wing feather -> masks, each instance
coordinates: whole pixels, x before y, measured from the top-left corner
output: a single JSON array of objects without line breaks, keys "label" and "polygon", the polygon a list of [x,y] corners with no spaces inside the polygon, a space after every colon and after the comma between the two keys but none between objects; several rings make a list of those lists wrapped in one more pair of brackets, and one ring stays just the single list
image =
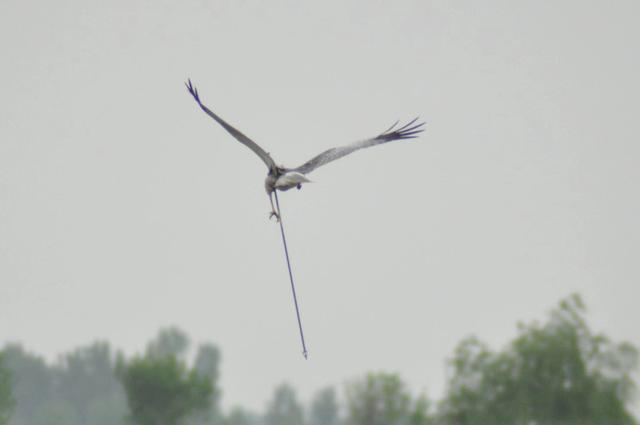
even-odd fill
[{"label": "wing feather", "polygon": [[391,127],[375,137],[346,145],[329,149],[321,153],[293,170],[303,174],[307,174],[321,166],[341,158],[360,149],[369,147],[385,143],[396,140],[401,140],[415,138],[423,131],[425,123],[421,123],[415,124],[418,118],[416,118],[403,126],[394,130],[398,123],[394,123]]},{"label": "wing feather", "polygon": [[276,166],[275,162],[266,151],[253,141],[238,130],[229,124],[201,103],[197,89],[194,87],[189,79],[185,84],[189,92],[194,98],[202,110],[216,121],[228,132],[241,143],[248,147],[262,159],[270,170],[274,170]]}]

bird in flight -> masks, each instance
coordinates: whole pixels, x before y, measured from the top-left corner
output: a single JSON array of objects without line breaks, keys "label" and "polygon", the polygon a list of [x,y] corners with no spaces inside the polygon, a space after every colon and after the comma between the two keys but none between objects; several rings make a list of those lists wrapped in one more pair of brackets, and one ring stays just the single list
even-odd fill
[{"label": "bird in flight", "polygon": [[317,168],[330,162],[334,161],[360,149],[394,141],[414,138],[423,131],[425,123],[417,123],[418,117],[396,129],[398,122],[377,136],[342,146],[329,149],[319,154],[296,168],[288,168],[276,165],[270,154],[241,132],[229,124],[203,104],[200,99],[198,92],[189,79],[186,85],[188,90],[203,111],[211,117],[236,139],[257,154],[267,166],[268,172],[265,182],[265,189],[270,199],[271,207],[269,218],[274,217],[279,220],[280,216],[273,203],[273,195],[276,190],[286,191],[295,187],[300,189],[302,184],[310,181],[306,176]]},{"label": "bird in flight", "polygon": [[[186,85],[188,90],[203,111],[211,117],[236,139],[257,154],[267,166],[268,172],[265,182],[265,189],[270,198],[271,207],[270,218],[275,216],[279,223],[297,318],[304,357],[307,358],[308,353],[305,341],[288,251],[277,194],[276,190],[285,191],[295,187],[300,189],[302,184],[309,182],[306,175],[321,166],[345,156],[360,149],[397,140],[401,140],[414,138],[424,130],[425,123],[417,123],[418,117],[403,126],[397,128],[398,121],[388,129],[375,137],[359,141],[346,145],[329,149],[323,152],[296,168],[287,168],[283,166],[278,166],[268,153],[257,144],[205,106],[201,101],[197,90],[188,79]],[[275,207],[273,202],[275,196]]]}]

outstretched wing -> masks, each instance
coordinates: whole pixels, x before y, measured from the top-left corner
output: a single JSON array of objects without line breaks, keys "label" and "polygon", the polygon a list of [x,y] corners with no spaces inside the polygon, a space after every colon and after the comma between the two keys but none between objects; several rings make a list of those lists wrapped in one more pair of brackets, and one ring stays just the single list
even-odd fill
[{"label": "outstretched wing", "polygon": [[185,84],[189,92],[194,98],[199,105],[201,109],[216,121],[235,138],[241,143],[248,147],[262,159],[270,170],[276,169],[276,164],[269,154],[253,141],[221,118],[201,103],[197,90],[192,84],[190,80]]},{"label": "outstretched wing", "polygon": [[407,124],[399,128],[395,129],[397,122],[388,129],[376,137],[356,142],[340,147],[333,148],[325,151],[293,170],[305,174],[309,173],[319,167],[343,157],[357,150],[368,147],[396,140],[410,139],[415,137],[424,130],[425,122],[421,123],[415,124],[418,119],[417,117]]}]

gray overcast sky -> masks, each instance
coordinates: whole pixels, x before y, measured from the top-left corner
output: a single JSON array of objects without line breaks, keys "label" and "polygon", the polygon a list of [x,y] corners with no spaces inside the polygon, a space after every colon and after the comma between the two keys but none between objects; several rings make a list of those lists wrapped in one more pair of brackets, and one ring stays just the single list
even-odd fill
[{"label": "gray overcast sky", "polygon": [[[480,2],[470,1],[204,1],[1,1],[0,10],[0,343],[18,341],[49,358],[96,339],[105,339],[130,354],[142,349],[159,327],[176,324],[198,341],[213,341],[222,348],[224,403],[261,408],[277,382],[290,381],[307,400],[314,390],[374,370],[399,371],[412,387],[438,398],[444,386],[445,361],[461,338],[473,333],[498,348],[516,334],[516,322],[539,319],[563,297],[576,290],[584,296],[593,328],[639,345],[639,132],[640,62],[639,1]],[[389,144],[355,154],[310,174],[315,183],[281,197],[311,360],[303,361],[277,225],[267,219],[269,204],[263,188],[265,165],[199,110],[182,84],[188,76],[194,80],[205,103],[271,152],[278,162],[294,167],[329,147],[372,136],[396,120],[421,115],[429,124],[420,139]]]}]

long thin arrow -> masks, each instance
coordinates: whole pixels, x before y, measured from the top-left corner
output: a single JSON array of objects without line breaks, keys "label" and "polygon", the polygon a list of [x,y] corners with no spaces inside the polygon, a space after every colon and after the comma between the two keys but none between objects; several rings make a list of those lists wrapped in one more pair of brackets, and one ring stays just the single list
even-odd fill
[{"label": "long thin arrow", "polygon": [[289,274],[292,292],[296,313],[299,329],[301,341],[303,352],[302,352],[306,360],[308,357],[308,353],[305,342],[302,324],[299,309],[293,276],[290,262],[286,239],[283,224],[282,216],[277,195],[277,191],[274,190],[275,197],[277,210],[282,238],[285,254],[288,271]]}]

